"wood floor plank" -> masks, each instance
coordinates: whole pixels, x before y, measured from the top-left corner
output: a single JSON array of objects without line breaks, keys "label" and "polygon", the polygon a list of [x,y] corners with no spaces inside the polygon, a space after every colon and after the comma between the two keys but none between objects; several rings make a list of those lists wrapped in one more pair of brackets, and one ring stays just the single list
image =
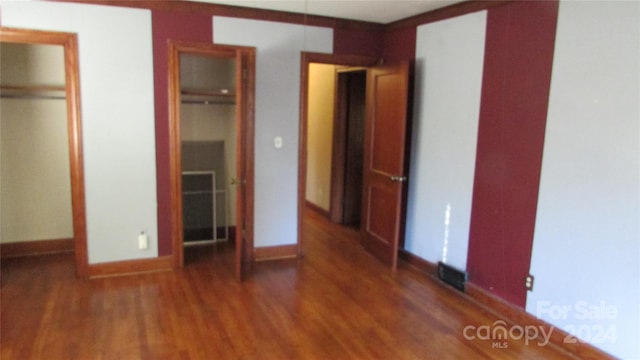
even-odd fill
[{"label": "wood floor plank", "polygon": [[251,277],[243,284],[235,281],[233,248],[223,246],[185,249],[185,268],[176,271],[78,281],[74,276],[73,254],[55,254],[38,257],[3,259],[1,266],[1,318],[0,359],[345,359],[560,359],[573,357],[555,348],[509,339],[506,350],[495,348],[490,340],[466,340],[462,332],[465,326],[491,325],[499,319],[452,289],[406,265],[393,272],[363,251],[357,240],[358,232],[328,223],[323,217],[310,215],[305,221],[305,257],[300,260],[293,259],[256,263]]}]

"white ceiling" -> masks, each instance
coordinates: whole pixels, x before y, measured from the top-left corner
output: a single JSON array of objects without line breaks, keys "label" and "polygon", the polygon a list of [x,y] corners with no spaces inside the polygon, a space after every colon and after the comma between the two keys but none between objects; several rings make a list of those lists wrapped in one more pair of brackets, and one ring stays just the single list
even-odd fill
[{"label": "white ceiling", "polygon": [[465,0],[191,0],[194,1],[264,9],[325,16],[372,22],[385,24],[464,1]]}]

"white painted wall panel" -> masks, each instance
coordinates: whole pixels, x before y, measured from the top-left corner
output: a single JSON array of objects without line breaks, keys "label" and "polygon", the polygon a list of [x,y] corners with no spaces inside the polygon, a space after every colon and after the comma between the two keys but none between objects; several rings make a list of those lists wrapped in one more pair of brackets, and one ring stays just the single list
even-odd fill
[{"label": "white painted wall panel", "polygon": [[[84,152],[84,161],[89,263],[96,263],[157,256],[157,223],[153,73],[151,19],[150,11],[146,10],[91,5],[49,2],[16,2],[3,2],[1,16],[3,26],[78,33]],[[150,237],[150,249],[142,251],[137,249],[137,234],[144,230]]]},{"label": "white painted wall panel", "polygon": [[[327,28],[315,27],[265,21],[220,17],[215,16],[213,20],[213,35],[214,43],[257,47],[256,78],[256,110],[255,121],[256,125],[255,148],[255,229],[254,245],[260,247],[293,244],[297,243],[297,191],[298,169],[299,97],[300,89],[300,52],[305,51],[331,53],[333,49],[333,29]],[[274,149],[274,140],[275,136],[282,136],[284,145],[282,149]]]},{"label": "white painted wall panel", "polygon": [[[618,357],[628,359],[640,358],[640,229],[640,3],[619,1],[597,2],[560,2],[559,15],[536,224],[532,255],[531,272],[536,278],[534,290],[527,295],[527,311],[559,327],[566,329]],[[595,319],[583,319],[583,307],[600,308],[614,307],[616,314],[610,318],[601,312],[594,312]],[[552,311],[561,307],[569,309],[564,316]]]},{"label": "white painted wall panel", "polygon": [[416,53],[415,101],[410,182],[405,249],[431,262],[444,261],[460,269],[465,269],[466,265],[473,185],[484,56],[484,48],[486,21],[486,10],[421,26],[417,30]]}]

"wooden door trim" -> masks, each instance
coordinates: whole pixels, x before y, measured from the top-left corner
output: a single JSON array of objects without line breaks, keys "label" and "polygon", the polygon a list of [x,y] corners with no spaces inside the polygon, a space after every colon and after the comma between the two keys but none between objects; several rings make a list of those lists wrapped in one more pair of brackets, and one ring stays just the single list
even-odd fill
[{"label": "wooden door trim", "polygon": [[344,210],[346,165],[348,153],[347,139],[350,116],[348,107],[352,100],[345,102],[346,95],[352,91],[347,87],[349,83],[347,76],[356,73],[366,73],[368,68],[362,67],[350,67],[346,68],[340,68],[336,69],[335,80],[336,87],[334,96],[335,102],[332,145],[331,168],[329,217],[332,222],[343,224],[345,221],[345,214]]},{"label": "wooden door trim", "polygon": [[[169,54],[168,59],[169,123],[171,215],[172,256],[174,268],[179,268],[184,265],[182,204],[181,151],[180,120],[181,95],[180,90],[180,54],[185,53],[211,57],[247,58],[247,64],[240,63],[237,78],[243,83],[237,83],[236,102],[237,110],[236,114],[237,134],[240,138],[239,143],[243,151],[245,178],[244,178],[245,204],[244,210],[245,218],[245,230],[238,228],[236,234],[247,239],[237,244],[238,261],[247,264],[246,258],[252,256],[253,246],[254,160],[254,124],[255,48],[249,47],[222,45],[207,43],[190,42],[169,40],[168,48]],[[241,73],[244,65],[247,70],[245,77]],[[241,218],[236,218],[237,223]]]},{"label": "wooden door trim", "polygon": [[340,72],[336,70],[335,77],[335,88],[333,132],[331,162],[330,194],[329,217],[332,222],[338,223],[342,223],[344,219],[344,207],[341,205],[344,197],[344,186],[345,160],[347,146],[346,141],[348,114],[347,106],[349,102],[344,101],[348,90],[346,89],[347,78]]},{"label": "wooden door trim", "polygon": [[[243,47],[236,47],[237,56],[242,67],[237,72],[236,82],[243,85],[237,86],[236,97],[237,103],[242,105],[236,115],[236,128],[238,132],[243,131],[242,141],[237,144],[237,153],[243,156],[237,156],[237,169],[244,169],[239,190],[244,192],[244,204],[237,205],[236,228],[236,277],[241,281],[248,277],[254,257],[253,227],[254,221],[254,171],[255,107],[255,80],[256,52],[255,48]],[[240,227],[237,222],[240,218],[244,219]],[[237,241],[239,235],[243,241]]]},{"label": "wooden door trim", "polygon": [[342,55],[308,52],[301,52],[300,108],[299,131],[298,182],[298,222],[297,251],[298,257],[302,257],[304,254],[303,238],[304,240],[303,227],[303,222],[305,210],[306,198],[307,154],[308,102],[309,64],[316,63],[358,67],[366,67],[374,65],[379,62],[378,58],[354,55]]},{"label": "wooden door trim", "polygon": [[78,41],[76,33],[56,32],[20,29],[0,27],[0,42],[31,44],[58,45],[63,46],[64,52],[65,76],[65,92],[66,98],[70,169],[71,197],[74,235],[74,245],[76,273],[79,278],[88,276],[87,232],[86,225],[86,216],[83,161],[82,128],[80,98]]}]

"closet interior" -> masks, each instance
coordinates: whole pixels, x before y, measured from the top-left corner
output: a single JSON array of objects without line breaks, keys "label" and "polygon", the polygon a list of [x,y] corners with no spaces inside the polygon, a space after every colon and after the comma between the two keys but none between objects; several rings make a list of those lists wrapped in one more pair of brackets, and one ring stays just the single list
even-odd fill
[{"label": "closet interior", "polygon": [[185,246],[213,244],[226,241],[232,237],[235,226],[235,210],[236,202],[233,184],[233,177],[236,172],[236,81],[235,58],[215,57],[182,53],[180,57],[180,86],[181,96],[180,119],[181,161],[183,212],[183,242]]},{"label": "closet interior", "polygon": [[0,47],[0,151],[0,215],[0,240],[1,244],[54,240],[68,240],[74,238],[72,207],[65,77],[64,47],[56,45],[26,44],[1,42]]}]

